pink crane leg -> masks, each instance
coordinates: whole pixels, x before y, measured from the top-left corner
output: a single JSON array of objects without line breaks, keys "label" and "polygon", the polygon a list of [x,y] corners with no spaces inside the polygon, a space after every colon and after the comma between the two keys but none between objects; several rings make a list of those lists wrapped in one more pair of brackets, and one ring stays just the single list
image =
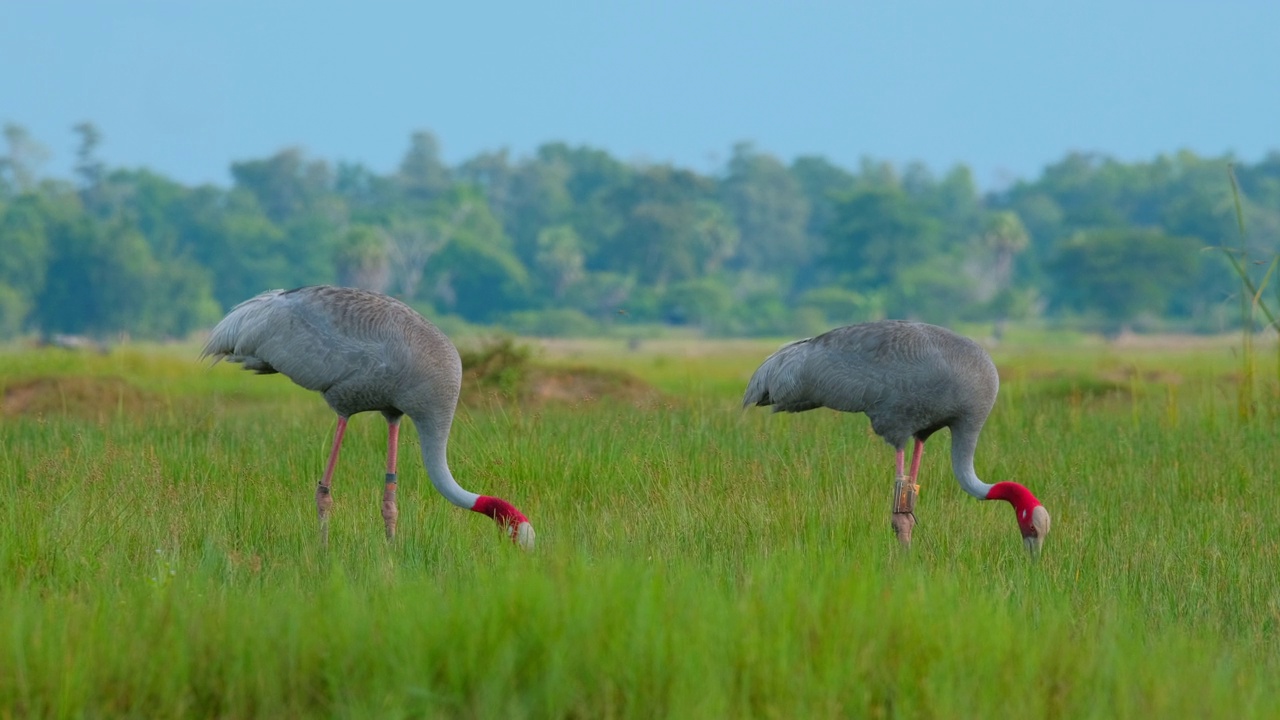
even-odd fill
[{"label": "pink crane leg", "polygon": [[319,520],[322,544],[327,542],[328,516],[333,503],[331,492],[331,483],[347,423],[347,417],[339,416],[332,446],[322,478],[316,490],[316,502]]},{"label": "pink crane leg", "polygon": [[916,438],[912,456],[909,477],[909,482],[913,485],[917,484],[917,478],[924,450],[924,442]]},{"label": "pink crane leg", "polygon": [[400,422],[398,418],[394,420],[388,420],[388,437],[387,468],[382,505],[382,514],[386,528],[386,532],[388,540],[394,539],[398,516],[398,509],[396,504],[398,437]]}]

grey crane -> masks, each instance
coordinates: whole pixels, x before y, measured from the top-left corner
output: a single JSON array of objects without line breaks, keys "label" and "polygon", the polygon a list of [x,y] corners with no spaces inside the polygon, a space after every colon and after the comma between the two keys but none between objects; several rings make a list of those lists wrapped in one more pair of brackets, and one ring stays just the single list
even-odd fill
[{"label": "grey crane", "polygon": [[320,393],[339,417],[332,447],[315,495],[322,540],[327,538],[328,517],[332,506],[331,482],[349,416],[362,412],[380,411],[388,423],[388,451],[382,512],[388,538],[395,536],[398,513],[396,502],[396,472],[399,426],[402,416],[409,415],[418,431],[424,466],[434,487],[453,504],[492,517],[522,548],[533,548],[535,533],[527,518],[507,501],[466,491],[456,482],[447,463],[447,443],[460,391],[462,371],[459,353],[444,333],[404,303],[380,293],[326,285],[265,292],[237,305],[214,327],[200,356],[241,363],[245,369],[262,374],[281,373],[300,386]]},{"label": "grey crane", "polygon": [[[951,430],[953,472],[962,489],[979,500],[1005,500],[1013,506],[1026,549],[1036,557],[1050,528],[1050,514],[1028,489],[1016,482],[983,483],[974,472],[974,457],[980,432],[995,402],[1000,381],[990,356],[978,343],[944,328],[917,322],[890,320],[851,325],[784,345],[763,361],[748,383],[742,406],[772,406],[774,412],[800,412],[822,407],[868,415],[874,431],[897,450],[892,525],[900,540],[909,545],[915,522],[914,509],[919,490],[917,478],[925,441],[944,426]],[[915,438],[909,474],[904,475],[904,456],[907,442]]]}]

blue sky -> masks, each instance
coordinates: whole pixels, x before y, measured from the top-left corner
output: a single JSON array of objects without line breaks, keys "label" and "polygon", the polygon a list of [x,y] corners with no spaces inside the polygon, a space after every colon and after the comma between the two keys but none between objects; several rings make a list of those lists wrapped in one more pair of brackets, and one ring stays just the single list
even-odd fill
[{"label": "blue sky", "polygon": [[734,143],[745,140],[785,160],[814,153],[852,169],[864,155],[896,162],[921,161],[938,172],[964,161],[985,188],[1030,176],[1072,150],[1103,152],[1130,161],[1186,149],[1202,154],[1232,153],[1251,162],[1280,147],[1280,2],[1088,0],[1065,2],[751,2],[560,0],[553,2],[294,2],[246,1],[0,0],[0,121],[22,124],[53,153],[47,171],[68,174],[75,146],[71,125],[89,119],[105,134],[102,156],[112,165],[145,166],[185,182],[228,182],[231,161],[264,157],[286,146],[301,146],[313,157],[362,162],[383,173],[396,165],[416,128],[436,133],[448,163],[507,146],[518,157],[551,140],[596,146],[628,161],[671,162],[708,173],[720,167]]}]

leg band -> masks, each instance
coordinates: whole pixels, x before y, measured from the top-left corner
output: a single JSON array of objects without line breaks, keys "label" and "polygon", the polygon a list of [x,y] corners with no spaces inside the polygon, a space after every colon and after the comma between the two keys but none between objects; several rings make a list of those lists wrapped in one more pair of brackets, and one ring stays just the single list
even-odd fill
[{"label": "leg band", "polygon": [[903,479],[898,479],[894,485],[894,505],[893,512],[898,513],[913,513],[914,511],[919,491],[919,485],[915,484]]}]

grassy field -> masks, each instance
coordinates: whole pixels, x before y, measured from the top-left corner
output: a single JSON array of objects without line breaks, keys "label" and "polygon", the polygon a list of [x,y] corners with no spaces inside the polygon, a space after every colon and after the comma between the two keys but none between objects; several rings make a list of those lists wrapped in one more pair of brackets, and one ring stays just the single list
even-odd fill
[{"label": "grassy field", "polygon": [[410,431],[402,451],[399,538],[387,544],[379,517],[385,425],[376,415],[356,416],[339,464],[328,550],[320,550],[312,496],[335,421],[321,400],[278,376],[257,378],[225,366],[205,370],[192,347],[119,349],[106,356],[28,350],[0,353],[0,717],[449,717],[504,718],[941,717],[1271,717],[1280,705],[1280,512],[1275,388],[1262,388],[1253,420],[1238,419],[1238,360],[1225,342],[1114,345],[1012,340],[994,352],[1005,382],[976,460],[985,481],[1017,480],[1031,487],[1054,516],[1041,562],[1028,562],[1008,505],[972,501],[950,477],[946,432],[929,441],[913,548],[897,549],[888,525],[893,451],[872,435],[865,418],[820,411],[785,417],[737,409],[744,380],[776,343],[558,343],[540,352],[542,363],[624,369],[656,387],[662,395],[463,408],[453,430],[450,463],[464,487],[508,498],[528,515],[539,532],[536,553],[520,554],[487,519],[452,507],[430,489]]}]

